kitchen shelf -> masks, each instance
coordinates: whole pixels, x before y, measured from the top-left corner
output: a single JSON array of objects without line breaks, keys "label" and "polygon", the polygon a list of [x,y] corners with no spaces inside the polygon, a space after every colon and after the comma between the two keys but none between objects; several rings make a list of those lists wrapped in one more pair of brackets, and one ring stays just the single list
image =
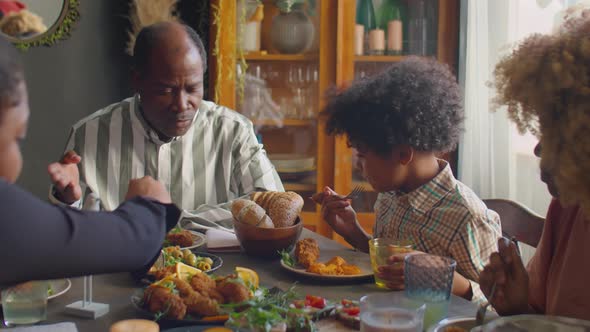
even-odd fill
[{"label": "kitchen shelf", "polygon": [[283,182],[283,185],[286,191],[290,191],[309,192],[315,192],[316,190],[316,184],[300,183],[287,182]]},{"label": "kitchen shelf", "polygon": [[398,62],[403,60],[405,56],[377,55],[363,55],[361,56],[355,56],[354,61],[358,63],[359,62]]},{"label": "kitchen shelf", "polygon": [[318,60],[318,54],[271,54],[253,53],[249,53],[244,55],[245,60],[250,61],[314,61]]},{"label": "kitchen shelf", "polygon": [[304,119],[287,119],[279,120],[265,119],[263,120],[252,120],[254,124],[259,126],[278,127],[302,127],[315,125],[316,120]]}]

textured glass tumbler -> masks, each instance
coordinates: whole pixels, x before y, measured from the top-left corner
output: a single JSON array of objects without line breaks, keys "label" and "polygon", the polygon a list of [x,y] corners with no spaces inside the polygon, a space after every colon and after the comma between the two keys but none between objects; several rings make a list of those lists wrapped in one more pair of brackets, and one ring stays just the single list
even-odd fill
[{"label": "textured glass tumbler", "polygon": [[424,327],[427,328],[446,317],[448,313],[448,306],[450,299],[454,272],[456,267],[456,262],[450,258],[426,254],[419,254],[417,255],[407,256],[405,260],[405,293],[408,298],[419,303],[426,303],[426,310],[424,320]]}]

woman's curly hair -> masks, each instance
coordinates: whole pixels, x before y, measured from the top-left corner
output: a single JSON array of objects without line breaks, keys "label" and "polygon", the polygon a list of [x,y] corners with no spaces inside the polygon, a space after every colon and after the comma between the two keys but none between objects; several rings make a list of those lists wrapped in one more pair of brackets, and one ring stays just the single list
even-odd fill
[{"label": "woman's curly hair", "polygon": [[551,35],[536,34],[524,40],[513,52],[502,59],[495,68],[493,85],[497,90],[496,107],[507,106],[510,119],[514,121],[521,132],[528,130],[539,137],[542,148],[541,157],[541,167],[552,174],[560,196],[560,200],[566,203],[579,203],[586,213],[590,213],[590,19],[581,17],[567,20],[561,30]]},{"label": "woman's curly hair", "polygon": [[323,113],[328,116],[326,128],[327,134],[346,135],[351,146],[363,146],[383,156],[389,156],[395,146],[406,144],[420,151],[446,152],[455,148],[463,128],[464,117],[463,106],[460,90],[455,78],[447,66],[428,58],[410,57],[395,64],[376,76],[354,82],[350,88],[334,94],[329,100]]}]

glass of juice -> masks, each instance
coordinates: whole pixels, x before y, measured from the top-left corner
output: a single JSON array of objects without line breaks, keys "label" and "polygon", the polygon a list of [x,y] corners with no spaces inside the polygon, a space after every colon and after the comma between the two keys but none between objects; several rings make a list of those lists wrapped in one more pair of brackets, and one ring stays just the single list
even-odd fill
[{"label": "glass of juice", "polygon": [[6,326],[23,325],[28,325],[37,323],[46,319],[47,313],[48,281],[30,281],[2,290],[1,295],[1,299],[4,322]]},{"label": "glass of juice", "polygon": [[[385,281],[377,277],[378,267],[386,265],[390,265],[387,260],[393,255],[407,253],[413,250],[412,244],[408,241],[383,238],[374,238],[369,241],[369,247],[371,263],[373,271],[375,274],[375,279],[376,285],[380,288],[387,288]],[[398,263],[403,265],[403,262]]]},{"label": "glass of juice", "polygon": [[453,280],[453,276],[456,266],[456,262],[451,258],[425,254],[419,254],[405,257],[404,278],[406,297],[418,303],[422,303],[426,304],[426,310],[424,318],[424,326],[426,330],[432,325],[447,317]]},{"label": "glass of juice", "polygon": [[361,323],[360,328],[361,332],[421,332],[423,329],[423,317],[425,309],[425,304],[417,304],[407,299],[400,294],[396,295],[392,293],[376,293],[363,296],[360,300],[360,319]]}]

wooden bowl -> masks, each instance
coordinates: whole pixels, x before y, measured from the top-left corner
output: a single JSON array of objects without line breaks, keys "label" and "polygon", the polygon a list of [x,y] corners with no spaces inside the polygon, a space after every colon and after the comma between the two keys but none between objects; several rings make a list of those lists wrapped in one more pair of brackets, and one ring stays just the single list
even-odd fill
[{"label": "wooden bowl", "polygon": [[234,229],[243,251],[249,255],[263,257],[278,257],[281,250],[290,250],[299,238],[303,227],[303,222],[298,218],[293,226],[278,228],[261,228],[234,220]]}]

